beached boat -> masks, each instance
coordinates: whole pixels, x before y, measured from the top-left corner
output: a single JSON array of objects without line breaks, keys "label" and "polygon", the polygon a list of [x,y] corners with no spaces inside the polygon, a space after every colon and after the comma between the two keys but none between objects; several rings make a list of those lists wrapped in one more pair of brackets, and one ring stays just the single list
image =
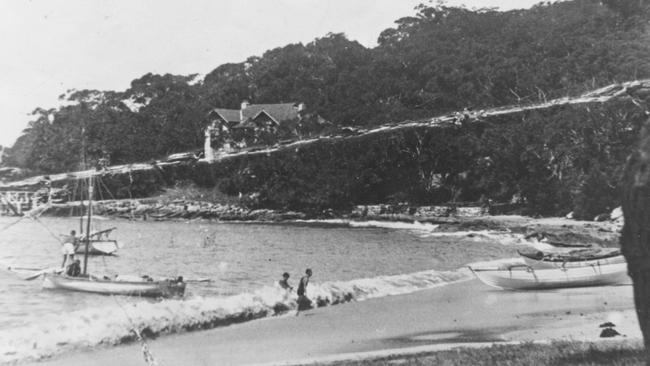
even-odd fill
[{"label": "beached boat", "polygon": [[518,251],[525,263],[535,269],[548,268],[562,268],[583,267],[587,266],[625,263],[625,259],[619,249],[615,248],[592,248],[588,249],[580,249],[567,252],[545,252],[541,251],[533,252],[526,252]]},{"label": "beached boat", "polygon": [[498,288],[520,290],[532,290],[557,288],[614,285],[621,284],[629,281],[627,273],[627,263],[594,264],[575,267],[553,268],[534,268],[526,264],[492,267],[477,267],[469,266],[470,270],[475,274],[477,278],[487,285]]},{"label": "beached boat", "polygon": [[43,288],[47,289],[75,291],[111,295],[144,296],[142,297],[179,297],[183,296],[186,285],[181,278],[175,280],[153,281],[123,281],[97,278],[92,276],[82,277],[71,277],[54,273],[45,273],[43,281]]}]

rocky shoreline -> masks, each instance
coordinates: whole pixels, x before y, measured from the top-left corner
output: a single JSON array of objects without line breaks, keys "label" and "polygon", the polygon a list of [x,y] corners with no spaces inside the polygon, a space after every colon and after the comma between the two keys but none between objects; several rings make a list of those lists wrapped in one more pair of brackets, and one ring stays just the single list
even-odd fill
[{"label": "rocky shoreline", "polygon": [[[153,198],[127,199],[93,201],[93,213],[98,215],[147,220],[194,219],[213,219],[221,221],[275,221],[344,218],[355,219],[363,218],[376,220],[399,221],[442,221],[447,222],[462,218],[482,217],[491,213],[486,207],[425,206],[412,206],[404,204],[392,205],[360,205],[347,212],[328,210],[317,213],[310,213],[269,209],[251,209],[241,205],[215,203],[182,199],[166,200]],[[59,216],[82,215],[86,209],[86,201],[74,201],[53,204],[41,214],[48,216]]]},{"label": "rocky shoreline", "polygon": [[[93,202],[93,214],[135,220],[152,220],[159,221],[179,219],[183,220],[208,219],[223,221],[278,221],[302,219],[308,218],[306,214],[292,211],[283,212],[267,209],[248,209],[241,206],[229,204],[218,204],[206,202],[182,200],[174,200],[166,202],[155,199],[134,199],[132,200],[109,200]],[[58,216],[83,215],[86,211],[84,202],[77,201],[60,204],[54,204],[43,213],[47,216]]]},{"label": "rocky shoreline", "polygon": [[[238,222],[346,225],[353,221],[399,222],[410,223],[435,224],[437,231],[493,231],[519,234],[526,238],[541,240],[560,245],[593,245],[609,247],[618,246],[618,242],[622,223],[621,219],[597,222],[593,221],[579,221],[567,218],[535,218],[518,215],[504,215],[492,214],[488,207],[412,206],[406,204],[357,206],[347,212],[324,211],[317,214],[310,214],[302,212],[265,209],[250,209],[236,204],[224,204],[180,199],[166,200],[149,198],[145,199],[96,201],[93,205],[93,214],[103,216],[132,220],[156,221],[179,220],[209,220],[219,222]],[[77,201],[52,205],[42,214],[46,216],[65,217],[82,215],[86,213],[84,202]]]}]

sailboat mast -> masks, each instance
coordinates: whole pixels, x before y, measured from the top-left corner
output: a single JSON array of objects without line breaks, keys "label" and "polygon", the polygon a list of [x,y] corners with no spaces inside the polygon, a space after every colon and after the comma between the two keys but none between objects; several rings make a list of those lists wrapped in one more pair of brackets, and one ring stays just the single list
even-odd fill
[{"label": "sailboat mast", "polygon": [[92,214],[92,210],[93,186],[93,179],[92,174],[89,179],[88,196],[88,213],[87,220],[86,235],[86,239],[84,255],[84,261],[83,274],[85,275],[87,272],[87,266],[88,256],[90,241],[90,232],[91,228],[90,227]]},{"label": "sailboat mast", "polygon": [[83,221],[84,215],[83,210],[84,206],[83,199],[83,183],[80,183],[81,186],[79,199],[81,203],[81,210],[79,216],[79,235],[83,235],[84,230],[83,226],[84,222]]},{"label": "sailboat mast", "polygon": [[[85,121],[84,119],[81,129],[81,170],[85,170],[87,166],[86,156],[85,139]],[[81,206],[81,210],[79,226],[79,235],[83,235],[84,230],[83,227],[83,193],[80,194]],[[80,192],[83,192],[83,181],[80,186],[82,186]],[[85,269],[84,272],[85,274]]]}]

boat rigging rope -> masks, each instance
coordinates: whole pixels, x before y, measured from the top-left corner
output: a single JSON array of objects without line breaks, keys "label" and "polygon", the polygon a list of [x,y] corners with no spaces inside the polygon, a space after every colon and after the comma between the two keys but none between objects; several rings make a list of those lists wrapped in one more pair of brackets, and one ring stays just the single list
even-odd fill
[{"label": "boat rigging rope", "polygon": [[7,225],[1,229],[0,228],[0,232],[2,232],[8,229],[12,226],[16,224],[25,218],[25,216],[23,216],[14,222]]},{"label": "boat rigging rope", "polygon": [[34,220],[43,226],[48,233],[53,237],[60,243],[62,244],[63,242],[61,238],[50,230],[44,223],[42,223],[38,217],[34,217]]},{"label": "boat rigging rope", "polygon": [[[152,353],[149,348],[148,344],[140,332],[132,319],[128,314],[126,310],[115,295],[111,295],[111,297],[122,311],[129,322],[131,327],[131,331],[135,334],[136,338],[141,345],[141,349],[144,359],[148,366],[157,366],[158,364]],[[102,256],[102,260],[104,268],[105,274],[108,267],[106,261],[105,256]]]},{"label": "boat rigging rope", "polygon": [[130,218],[133,221],[135,219],[134,214],[134,208],[133,206],[134,204],[132,192],[132,188],[134,181],[131,169],[128,170],[129,174],[129,184],[128,191],[131,205],[131,209],[129,210]]},{"label": "boat rigging rope", "polygon": [[[128,172],[129,174],[129,184],[128,191],[130,200],[131,208],[129,211],[129,215],[131,220],[134,220],[133,207],[134,202],[133,201],[133,197],[131,189],[131,187],[134,181],[132,175],[130,168]],[[108,194],[109,198],[113,200],[117,200],[117,199],[113,193],[109,190],[108,186],[104,183],[102,179],[101,180],[99,176],[98,181],[99,183]],[[99,190],[100,192],[100,196],[101,194],[101,190]]]},{"label": "boat rigging rope", "polygon": [[[111,199],[115,200],[116,199],[114,195],[112,193],[107,186],[100,177],[97,179],[99,183],[104,189],[107,192]],[[101,190],[99,190],[100,194],[100,198],[101,196]]]},{"label": "boat rigging rope", "polygon": [[120,302],[118,301],[117,296],[112,295],[111,298],[113,298],[116,303],[124,313],[131,326],[131,331],[135,334],[136,338],[141,345],[141,349],[143,356],[144,360],[148,366],[157,366],[158,364],[152,353],[149,348],[148,344],[138,329],[126,310]]},{"label": "boat rigging rope", "polygon": [[[63,243],[62,242],[61,238],[52,232],[45,224],[41,222],[39,218],[35,216],[31,217],[29,217],[43,226],[49,234],[53,236],[59,243]],[[1,232],[3,232],[21,221],[28,216],[22,216],[17,220],[4,226],[0,231]]]}]

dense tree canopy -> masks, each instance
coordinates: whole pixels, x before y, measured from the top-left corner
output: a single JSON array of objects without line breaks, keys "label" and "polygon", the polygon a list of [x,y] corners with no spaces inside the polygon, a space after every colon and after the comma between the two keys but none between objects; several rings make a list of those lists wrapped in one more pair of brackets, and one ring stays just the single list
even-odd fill
[{"label": "dense tree canopy", "polygon": [[[530,9],[501,12],[490,9],[472,10],[441,5],[416,7],[414,15],[396,20],[394,28],[384,30],[378,37],[378,47],[369,49],[341,34],[328,34],[307,44],[290,44],[240,62],[218,66],[199,83],[191,76],[148,74],[132,82],[130,88],[122,92],[85,90],[66,93],[66,105],[57,109],[35,109],[32,120],[3,163],[45,172],[58,172],[78,168],[83,155],[89,164],[106,157],[114,164],[149,160],[167,154],[201,147],[206,116],[211,107],[237,108],[244,98],[254,103],[305,102],[309,110],[340,126],[368,126],[438,115],[468,107],[473,109],[512,104],[527,104],[578,93],[615,82],[650,77],[650,34],[648,30],[648,4],[639,0],[573,1],[542,3]],[[345,183],[341,176],[329,183],[313,181],[309,184],[342,185],[312,198],[316,207],[331,205],[334,199],[361,202],[403,197],[420,202],[473,199],[486,194],[505,200],[519,193],[540,212],[557,212],[565,209],[559,202],[587,200],[584,195],[604,197],[605,202],[582,204],[586,215],[610,205],[608,198],[615,194],[617,170],[630,143],[625,125],[637,120],[632,103],[623,109],[606,110],[599,115],[572,110],[545,116],[534,115],[518,122],[516,128],[507,123],[490,125],[464,131],[427,133],[408,137],[394,136],[376,146],[372,142],[361,151],[342,149],[360,158],[351,162],[329,151],[325,142],[311,153],[346,161],[350,172],[357,172],[353,182]],[[249,181],[243,173],[222,182],[220,187],[234,194],[246,185],[266,193],[269,204],[285,198],[283,206],[295,206],[304,192],[314,192],[307,183],[315,170],[331,169],[297,155],[274,166],[276,173],[257,183]],[[412,174],[414,185],[406,187],[390,177]]]}]

